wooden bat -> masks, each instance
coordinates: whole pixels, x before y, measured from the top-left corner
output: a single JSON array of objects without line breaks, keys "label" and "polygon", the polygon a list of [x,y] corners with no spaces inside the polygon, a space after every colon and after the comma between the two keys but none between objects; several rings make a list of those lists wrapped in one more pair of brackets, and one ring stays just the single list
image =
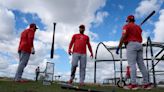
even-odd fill
[{"label": "wooden bat", "polygon": [[78,91],[92,92],[104,92],[106,91],[101,91],[92,89],[82,88],[78,86],[75,86],[70,84],[64,83],[60,83],[62,89],[68,89]]},{"label": "wooden bat", "polygon": [[155,12],[155,10],[153,11],[141,22],[140,26],[146,22]]},{"label": "wooden bat", "polygon": [[55,29],[56,23],[54,23],[53,35],[52,42],[51,50],[50,57],[52,60],[54,53],[54,43],[55,33]]}]

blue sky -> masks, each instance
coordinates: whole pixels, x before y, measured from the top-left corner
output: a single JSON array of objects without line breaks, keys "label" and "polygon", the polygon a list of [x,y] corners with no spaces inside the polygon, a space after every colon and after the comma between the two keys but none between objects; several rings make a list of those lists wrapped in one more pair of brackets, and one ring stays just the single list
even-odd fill
[{"label": "blue sky", "polygon": [[[34,74],[33,70],[38,66],[42,66],[41,67],[43,71],[45,67],[45,62],[50,61],[55,63],[55,74],[58,75],[58,74],[65,75],[63,74],[69,75],[70,71],[70,65],[71,57],[67,53],[68,46],[70,41],[73,34],[78,33],[78,26],[81,24],[85,24],[87,28],[85,33],[90,36],[91,40],[91,44],[93,48],[94,53],[96,47],[99,42],[104,42],[108,43],[113,46],[117,46],[120,38],[121,37],[122,27],[125,23],[126,17],[131,14],[135,15],[137,24],[140,24],[145,17],[153,10],[156,10],[156,12],[142,27],[143,31],[143,38],[146,39],[148,35],[155,41],[164,41],[164,37],[161,36],[163,27],[159,26],[164,22],[163,18],[164,14],[164,0],[89,0],[84,1],[80,0],[46,0],[36,1],[29,0],[25,1],[16,0],[14,1],[6,0],[0,2],[0,22],[3,23],[3,29],[0,30],[1,34],[0,41],[1,41],[0,46],[0,63],[3,63],[0,67],[1,71],[0,76],[8,76],[4,71],[12,70],[9,76],[13,77],[17,67],[18,63],[17,47],[18,45],[20,34],[32,22],[36,23],[39,29],[36,33],[35,40],[36,56],[31,56],[30,62],[28,66],[25,70],[25,74],[24,77],[32,78]],[[56,28],[55,43],[55,58],[52,60],[50,60],[50,51],[52,38],[53,22],[57,22]],[[90,53],[88,53],[88,65],[92,65],[94,61],[89,58]],[[29,2],[31,1],[34,3],[32,4]]]},{"label": "blue sky", "polygon": [[[106,2],[105,8],[104,6],[102,9],[99,10],[106,11],[109,13],[109,16],[104,18],[103,24],[102,22],[98,27],[91,28],[91,31],[96,31],[97,34],[98,32],[99,38],[100,39],[96,41],[106,41],[110,40],[117,41],[121,38],[118,37],[121,35],[122,27],[125,23],[125,20],[128,15],[133,14],[134,16],[135,12],[135,9],[139,6],[140,0],[108,0]],[[150,31],[153,30],[154,26],[149,24],[150,23],[145,23],[142,28],[144,29],[142,30],[147,30],[149,29]],[[153,21],[157,21],[159,16],[159,15],[158,11],[151,19]],[[142,21],[146,16],[146,15],[140,18],[137,18],[136,21],[137,24],[141,23]],[[114,34],[113,31],[116,30],[116,31]],[[153,34],[149,35],[153,37]],[[161,6],[162,9],[164,6]],[[126,2],[128,1],[128,3]],[[123,8],[120,8],[121,7]]]}]

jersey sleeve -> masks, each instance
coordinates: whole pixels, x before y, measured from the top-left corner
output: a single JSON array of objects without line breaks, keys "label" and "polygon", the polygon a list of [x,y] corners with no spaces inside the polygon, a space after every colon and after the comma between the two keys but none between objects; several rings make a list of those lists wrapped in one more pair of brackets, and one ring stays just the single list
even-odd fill
[{"label": "jersey sleeve", "polygon": [[128,34],[127,33],[127,25],[124,25],[122,29],[122,35]]},{"label": "jersey sleeve", "polygon": [[87,42],[88,48],[91,54],[93,54],[91,45],[90,44],[90,40],[88,36]]},{"label": "jersey sleeve", "polygon": [[31,48],[33,47],[34,34],[36,33],[32,32],[34,31],[28,30],[29,31],[28,34],[28,43]]},{"label": "jersey sleeve", "polygon": [[75,41],[75,36],[74,34],[69,45],[69,50],[67,51],[70,51]]}]

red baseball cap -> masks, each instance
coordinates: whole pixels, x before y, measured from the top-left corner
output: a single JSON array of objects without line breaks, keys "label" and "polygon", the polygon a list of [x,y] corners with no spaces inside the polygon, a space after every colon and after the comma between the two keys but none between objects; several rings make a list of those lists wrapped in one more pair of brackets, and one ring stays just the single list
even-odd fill
[{"label": "red baseball cap", "polygon": [[128,21],[129,20],[135,20],[135,17],[133,15],[129,15],[126,20],[127,23]]},{"label": "red baseball cap", "polygon": [[85,26],[82,24],[78,27],[80,28],[84,28],[85,30]]},{"label": "red baseball cap", "polygon": [[38,29],[35,23],[31,23],[30,26],[30,28],[36,27],[34,28]]}]

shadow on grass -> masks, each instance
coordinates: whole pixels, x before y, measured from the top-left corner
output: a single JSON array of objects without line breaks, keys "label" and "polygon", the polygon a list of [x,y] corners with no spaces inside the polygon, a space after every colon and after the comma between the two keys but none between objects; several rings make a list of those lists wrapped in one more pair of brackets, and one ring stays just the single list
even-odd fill
[{"label": "shadow on grass", "polygon": [[[31,81],[26,83],[18,83],[11,81],[0,81],[0,92],[83,92],[81,91],[72,90],[66,89],[61,89],[60,85],[59,85],[55,83],[51,84],[53,85],[46,86],[41,83],[43,82],[35,82]],[[154,88],[151,90],[146,90],[140,89],[135,91],[127,90],[122,89],[117,87],[114,87],[114,92],[164,92],[164,88]],[[109,86],[105,86],[91,85],[87,85],[82,88],[88,89],[101,90],[107,92],[111,92],[113,91],[113,87]]]}]

